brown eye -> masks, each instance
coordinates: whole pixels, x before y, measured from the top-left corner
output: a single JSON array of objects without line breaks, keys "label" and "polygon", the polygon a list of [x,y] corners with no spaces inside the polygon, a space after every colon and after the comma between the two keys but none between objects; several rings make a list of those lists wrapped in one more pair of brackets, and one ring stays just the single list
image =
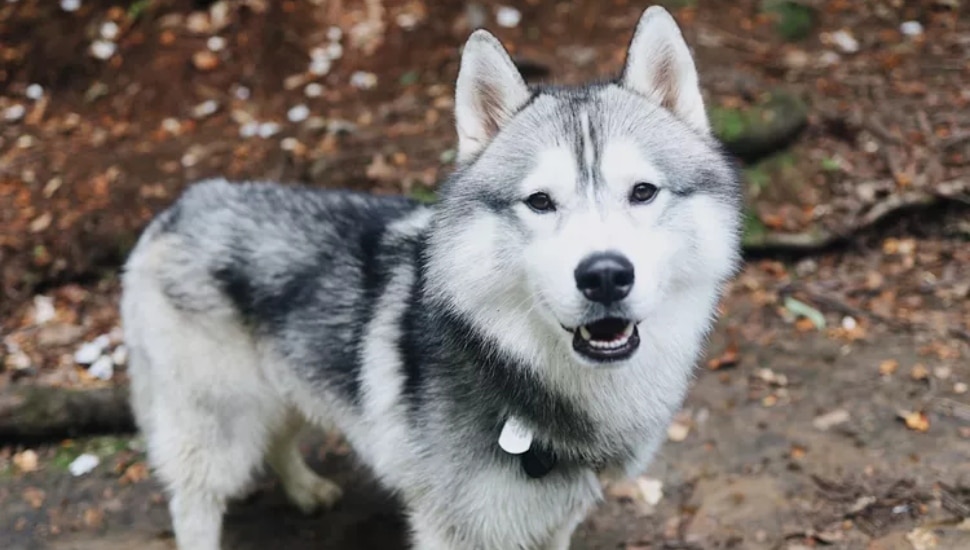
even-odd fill
[{"label": "brown eye", "polygon": [[533,210],[541,213],[553,211],[555,210],[555,206],[548,194],[540,192],[541,193],[535,193],[529,196],[525,201],[528,206]]},{"label": "brown eye", "polygon": [[656,196],[659,190],[655,185],[648,183],[642,182],[636,184],[631,191],[630,200],[633,203],[638,203],[643,204],[651,202]]}]

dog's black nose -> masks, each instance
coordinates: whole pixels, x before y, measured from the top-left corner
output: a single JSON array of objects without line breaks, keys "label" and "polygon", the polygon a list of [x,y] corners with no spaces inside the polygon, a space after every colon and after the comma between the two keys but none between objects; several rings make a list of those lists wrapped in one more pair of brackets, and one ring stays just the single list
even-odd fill
[{"label": "dog's black nose", "polygon": [[605,252],[590,255],[580,262],[575,271],[575,276],[577,287],[589,300],[606,304],[620,301],[628,295],[634,283],[634,265],[624,256],[615,252]]}]

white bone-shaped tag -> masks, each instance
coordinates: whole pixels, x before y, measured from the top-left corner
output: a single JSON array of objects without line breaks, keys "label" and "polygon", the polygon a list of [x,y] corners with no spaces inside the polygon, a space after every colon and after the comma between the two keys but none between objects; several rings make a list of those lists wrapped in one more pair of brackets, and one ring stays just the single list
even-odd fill
[{"label": "white bone-shaped tag", "polygon": [[509,417],[503,426],[498,441],[501,448],[506,452],[510,454],[517,455],[523,454],[529,450],[533,439],[532,431],[523,425],[514,417]]}]

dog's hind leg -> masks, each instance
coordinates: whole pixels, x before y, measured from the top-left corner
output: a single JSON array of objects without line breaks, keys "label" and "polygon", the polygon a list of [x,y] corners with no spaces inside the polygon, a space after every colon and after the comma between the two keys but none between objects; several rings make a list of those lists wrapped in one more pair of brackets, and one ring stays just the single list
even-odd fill
[{"label": "dog's hind leg", "polygon": [[139,425],[145,436],[149,461],[157,478],[162,481],[170,498],[170,507],[178,550],[219,550],[223,513],[230,498],[241,496],[262,464],[270,443],[272,430],[284,422],[286,409],[262,376],[256,345],[245,327],[228,317],[211,316],[177,308],[146,277],[130,277],[124,303],[126,340],[131,350],[129,369],[132,387],[132,403]]},{"label": "dog's hind leg", "polygon": [[282,428],[276,432],[267,457],[269,464],[277,473],[290,500],[303,512],[309,514],[321,508],[330,508],[343,495],[340,487],[332,481],[316,474],[306,463],[298,448],[298,436],[304,424],[303,420],[295,413],[290,413]]},{"label": "dog's hind leg", "polygon": [[179,550],[219,550],[223,514],[228,500],[243,495],[258,470],[269,445],[271,429],[280,422],[283,409],[257,395],[221,391],[210,386],[205,389],[186,387],[182,396],[170,394],[155,401],[156,414],[153,429],[147,433],[149,457],[159,478],[164,482],[171,496],[170,510]]}]

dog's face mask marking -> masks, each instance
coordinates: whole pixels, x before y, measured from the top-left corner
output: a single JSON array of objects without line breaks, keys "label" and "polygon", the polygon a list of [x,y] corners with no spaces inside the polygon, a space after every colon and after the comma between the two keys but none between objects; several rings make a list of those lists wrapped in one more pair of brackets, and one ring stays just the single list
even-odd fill
[{"label": "dog's face mask marking", "polygon": [[553,329],[583,363],[600,363],[625,361],[637,353],[644,323],[663,323],[658,310],[676,294],[715,288],[735,270],[738,230],[736,177],[711,138],[694,63],[674,19],[664,10],[648,10],[636,29],[622,77],[616,82],[591,87],[529,90],[498,40],[480,30],[466,44],[456,91],[459,172],[443,196],[444,220],[463,236],[461,249],[449,252],[468,264],[455,268],[454,295],[471,310],[518,308]]}]

